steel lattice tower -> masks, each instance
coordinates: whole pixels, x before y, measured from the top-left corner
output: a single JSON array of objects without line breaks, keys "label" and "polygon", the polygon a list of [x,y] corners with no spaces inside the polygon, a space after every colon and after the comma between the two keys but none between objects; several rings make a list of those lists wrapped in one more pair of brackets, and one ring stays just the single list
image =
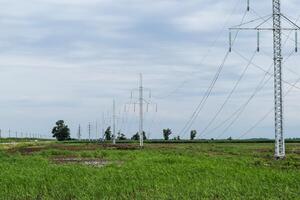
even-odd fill
[{"label": "steel lattice tower", "polygon": [[[157,104],[150,101],[152,95],[151,94],[151,90],[143,87],[143,77],[141,73],[139,76],[139,86],[138,88],[131,91],[131,101],[133,98],[134,91],[138,90],[139,96],[137,99],[137,102],[132,102],[125,104],[125,112],[127,111],[126,106],[127,105],[134,105],[134,112],[135,110],[135,106],[138,105],[139,107],[139,131],[138,131],[140,143],[140,147],[143,147],[144,145],[144,106],[146,106],[146,110],[148,113],[149,106],[150,104],[155,105],[155,109],[157,113]],[[149,93],[149,97],[147,101],[144,97],[145,90],[146,91]]]},{"label": "steel lattice tower", "polygon": [[285,144],[283,134],[283,108],[282,85],[282,48],[281,25],[281,9],[280,0],[273,0],[273,34],[274,68],[274,89],[275,111],[275,157],[277,158],[281,158],[285,157]]},{"label": "steel lattice tower", "polygon": [[[275,113],[275,158],[280,159],[285,157],[285,143],[283,133],[283,98],[282,75],[282,31],[295,31],[295,50],[297,53],[298,46],[297,33],[300,29],[300,27],[284,15],[282,14],[280,0],[272,0],[273,6],[273,12],[271,16],[265,19],[262,17],[258,19],[264,20],[258,25],[253,28],[249,27],[243,27],[244,24],[248,24],[257,20],[253,20],[230,28],[229,43],[229,50],[230,52],[232,47],[231,32],[233,30],[239,31],[242,30],[253,30],[257,31],[257,51],[260,51],[259,43],[260,31],[273,31],[273,43],[274,65],[274,99],[275,105],[274,109]],[[269,19],[273,19],[273,27],[269,28],[263,27],[267,23]],[[286,27],[282,28],[282,18],[293,27],[290,28]],[[247,2],[247,11],[250,11],[249,0]]]},{"label": "steel lattice tower", "polygon": [[142,134],[144,134],[143,127],[143,119],[144,121],[143,108],[144,101],[143,94],[143,81],[142,74],[140,74],[140,78],[139,95],[139,117],[140,115],[139,120],[139,128],[140,142],[140,146],[143,147],[144,139],[143,140],[144,135]]}]

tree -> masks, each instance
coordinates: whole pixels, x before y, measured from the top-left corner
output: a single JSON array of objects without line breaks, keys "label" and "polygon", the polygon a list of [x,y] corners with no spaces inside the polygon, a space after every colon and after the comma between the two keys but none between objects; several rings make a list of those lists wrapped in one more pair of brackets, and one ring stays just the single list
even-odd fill
[{"label": "tree", "polygon": [[190,137],[191,140],[194,140],[196,138],[197,132],[196,130],[191,130]]},{"label": "tree", "polygon": [[126,134],[121,133],[121,130],[120,132],[119,130],[117,139],[120,140],[127,140],[126,136],[124,135]]},{"label": "tree", "polygon": [[172,140],[181,140],[180,136],[176,136],[172,138],[174,139]]},{"label": "tree", "polygon": [[53,137],[54,137],[59,141],[71,140],[70,139],[70,130],[67,125],[66,126],[63,120],[59,120],[56,122],[56,126],[53,127],[52,131]]},{"label": "tree", "polygon": [[139,140],[139,133],[137,133],[135,134],[131,137],[131,140]]},{"label": "tree", "polygon": [[112,138],[111,127],[109,126],[106,130],[104,134],[105,138],[105,140],[111,140]]},{"label": "tree", "polygon": [[167,128],[169,129],[163,129],[163,134],[164,140],[169,140],[169,137],[172,133],[171,129]]},{"label": "tree", "polygon": [[[139,132],[138,132],[132,136],[131,139],[132,140],[139,140],[140,138]],[[146,134],[144,130],[143,133],[143,140],[147,140]]]}]

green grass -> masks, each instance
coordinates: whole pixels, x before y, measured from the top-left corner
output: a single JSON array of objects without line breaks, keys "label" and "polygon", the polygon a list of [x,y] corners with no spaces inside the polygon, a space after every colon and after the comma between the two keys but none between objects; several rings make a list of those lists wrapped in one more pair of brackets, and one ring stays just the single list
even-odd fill
[{"label": "green grass", "polygon": [[[288,158],[277,162],[273,158],[273,144],[226,144],[147,144],[144,150],[119,149],[92,144],[52,144],[40,142],[36,144],[26,144],[15,146],[8,150],[3,148],[0,152],[0,199],[55,199],[59,200],[74,199],[212,199],[300,199],[300,144],[287,144]],[[80,164],[54,164],[51,158],[72,157],[100,159],[111,161],[111,164],[101,168],[88,166]],[[36,151],[26,154],[26,148],[32,148],[36,146],[40,148]]]}]

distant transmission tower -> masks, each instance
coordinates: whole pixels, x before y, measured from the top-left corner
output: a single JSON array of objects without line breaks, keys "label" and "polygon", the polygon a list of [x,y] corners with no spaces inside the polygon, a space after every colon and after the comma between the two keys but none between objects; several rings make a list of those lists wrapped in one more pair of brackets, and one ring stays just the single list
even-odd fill
[{"label": "distant transmission tower", "polygon": [[81,140],[81,125],[79,124],[78,130],[77,134],[78,140]]},{"label": "distant transmission tower", "polygon": [[[260,31],[273,31],[273,44],[274,66],[274,84],[275,118],[275,159],[281,159],[285,157],[285,144],[283,132],[283,111],[282,72],[282,31],[295,31],[295,52],[297,52],[297,31],[300,30],[300,27],[291,20],[281,13],[281,7],[280,0],[273,0],[273,14],[270,16],[265,18],[261,18],[244,23],[234,27],[230,28],[229,51],[231,51],[231,30],[253,30],[257,31],[257,51],[261,50],[260,49],[259,44]],[[260,24],[254,27],[242,27],[245,25],[259,20],[263,20]],[[273,27],[269,28],[264,26],[270,19],[273,19]],[[282,27],[282,19],[292,26],[290,28]],[[247,10],[250,10],[249,4],[249,0],[247,0]]]},{"label": "distant transmission tower", "polygon": [[89,141],[91,141],[91,123],[89,123],[88,126],[88,133]]},{"label": "distant transmission tower", "polygon": [[[140,74],[139,87],[140,88],[132,90],[131,95],[131,99],[133,99],[134,93],[134,91],[137,91],[138,89],[139,95],[137,102],[131,102],[126,105],[129,105],[129,107],[132,103],[134,107],[134,113],[136,109],[136,105],[140,106],[139,107],[139,131],[140,147],[143,147],[144,139],[144,126],[143,128],[144,122],[144,106],[146,106],[146,111],[150,110],[149,109],[149,105],[155,105],[155,109],[157,113],[157,104],[153,103],[148,100],[148,102],[144,97],[144,92],[145,90],[149,92],[149,99],[151,99],[151,90],[147,89],[143,87],[143,78],[142,74]],[[127,111],[126,106],[125,104],[125,111]]]},{"label": "distant transmission tower", "polygon": [[102,127],[102,138],[100,139],[104,140],[105,130],[106,126],[105,128],[106,125],[104,112],[103,114],[102,112],[102,125],[101,123]]},{"label": "distant transmission tower", "polygon": [[95,124],[95,135],[97,141],[98,138],[98,121],[96,119]]},{"label": "distant transmission tower", "polygon": [[113,100],[113,117],[112,115],[113,119],[113,128],[112,126],[113,130],[112,138],[113,140],[113,144],[116,144],[116,111],[115,104],[115,100]]}]

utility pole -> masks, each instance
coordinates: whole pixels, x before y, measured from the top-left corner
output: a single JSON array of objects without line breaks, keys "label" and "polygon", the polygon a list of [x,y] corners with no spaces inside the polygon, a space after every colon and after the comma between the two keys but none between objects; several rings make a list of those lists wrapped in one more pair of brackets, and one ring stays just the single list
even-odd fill
[{"label": "utility pole", "polygon": [[[139,109],[139,133],[138,131],[139,137],[140,147],[142,148],[144,145],[144,106],[146,105],[147,112],[150,104],[154,104],[156,112],[157,112],[157,104],[150,102],[150,100],[146,100],[144,97],[144,92],[146,89],[149,93],[149,99],[151,99],[151,90],[148,89],[143,87],[143,77],[141,73],[139,76],[139,85],[138,89],[139,95],[138,100],[137,102],[133,102],[127,103],[128,105],[133,104],[134,106],[134,110],[135,112],[135,107],[138,103]],[[131,93],[131,100],[133,97],[133,90]],[[125,112],[126,110],[126,104],[125,106]]]},{"label": "utility pole", "polygon": [[96,121],[95,124],[96,122],[95,127],[95,137],[97,141],[98,135],[98,123],[96,119]]},{"label": "utility pole", "polygon": [[88,126],[88,133],[89,141],[91,141],[91,123],[89,123]]},{"label": "utility pole", "polygon": [[116,120],[115,105],[115,100],[113,100],[113,117],[112,115],[113,119],[113,133],[112,138],[113,136],[112,140],[113,138],[113,144],[116,144],[116,121],[114,120]]},{"label": "utility pole", "polygon": [[10,135],[11,132],[10,128],[8,132],[9,134],[9,139],[11,137],[11,133]]},{"label": "utility pole", "polygon": [[143,142],[144,144],[143,138],[144,140],[143,135],[143,78],[141,73],[140,75],[139,96],[139,127],[140,143],[140,147],[143,147]]},{"label": "utility pole", "polygon": [[104,141],[105,131],[105,127],[106,123],[105,122],[105,117],[103,112],[102,115],[102,138]]},{"label": "utility pole", "polygon": [[81,140],[81,125],[79,123],[78,131],[78,135],[77,133],[78,139],[79,140]]},{"label": "utility pole", "polygon": [[[272,16],[265,19],[263,17],[262,20],[264,21],[254,28],[242,27],[243,25],[248,24],[247,22],[234,27],[230,29],[230,52],[231,50],[231,30],[253,30],[257,31],[257,51],[259,51],[259,43],[260,31],[273,31],[273,47],[274,69],[274,100],[275,108],[274,106],[275,124],[275,155],[274,155],[276,159],[280,159],[285,158],[285,144],[283,130],[283,99],[282,76],[282,59],[283,61],[282,52],[282,31],[284,30],[295,31],[295,52],[297,52],[297,33],[300,29],[300,27],[291,20],[282,14],[281,9],[281,4],[280,0],[272,0],[273,11]],[[273,27],[269,28],[261,27],[266,24],[271,18],[273,21]],[[283,28],[281,24],[283,19],[293,27],[291,28]],[[247,0],[247,10],[250,10],[249,4],[249,0]]]}]

